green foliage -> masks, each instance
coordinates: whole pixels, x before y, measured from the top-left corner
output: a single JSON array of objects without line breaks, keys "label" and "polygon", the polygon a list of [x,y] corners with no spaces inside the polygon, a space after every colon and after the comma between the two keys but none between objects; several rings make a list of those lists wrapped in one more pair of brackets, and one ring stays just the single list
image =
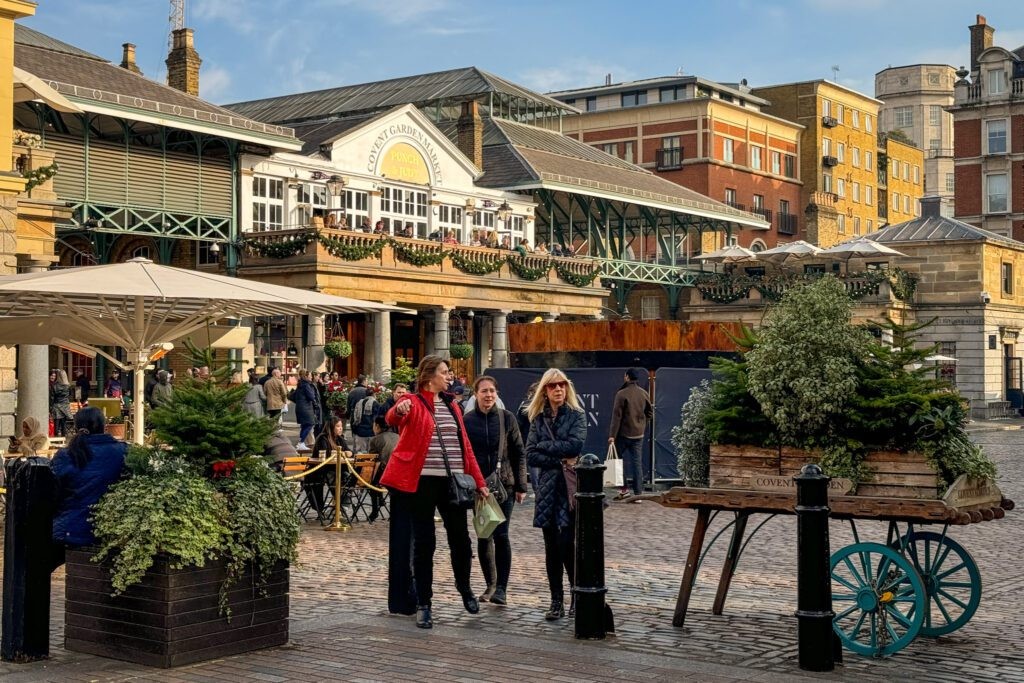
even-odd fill
[{"label": "green foliage", "polygon": [[264,243],[256,239],[248,239],[244,242],[247,249],[260,256],[278,259],[288,258],[304,252],[309,244],[317,239],[317,234],[314,230],[290,237],[287,241]]},{"label": "green foliage", "polygon": [[335,390],[327,393],[326,398],[327,407],[333,410],[342,409],[347,409],[347,405],[349,394],[349,390]]},{"label": "green foliage", "polygon": [[698,487],[707,487],[709,483],[709,468],[711,440],[706,425],[707,413],[711,405],[712,395],[712,387],[709,381],[705,380],[693,388],[687,401],[682,407],[680,424],[673,428],[671,438],[677,457],[678,473],[685,486]]},{"label": "green foliage", "polygon": [[324,353],[329,358],[346,358],[350,356],[353,350],[351,343],[347,340],[333,340],[324,345]]},{"label": "green foliage", "polygon": [[356,261],[372,257],[379,257],[383,249],[391,240],[385,237],[378,238],[375,242],[360,244],[350,243],[338,238],[328,236],[318,232],[316,237],[320,244],[332,255],[343,260]]},{"label": "green foliage", "polygon": [[32,170],[27,170],[22,174],[27,180],[25,191],[31,196],[31,192],[35,187],[44,183],[55,176],[60,168],[58,162],[54,162],[48,165],[39,167]]},{"label": "green foliage", "polygon": [[894,268],[889,271],[889,276],[890,288],[894,296],[899,300],[907,303],[913,299],[919,279],[917,276],[899,268]]},{"label": "green foliage", "polygon": [[749,444],[759,446],[777,445],[778,439],[773,426],[764,414],[756,399],[749,392],[747,375],[748,365],[744,359],[735,360],[724,358],[715,358],[710,361],[714,375],[710,403],[705,412],[708,437],[712,443]]},{"label": "green foliage", "polygon": [[518,278],[530,281],[536,281],[548,274],[551,265],[550,260],[545,260],[539,267],[531,267],[526,264],[526,257],[513,255],[508,258],[510,269]]},{"label": "green foliage", "polygon": [[391,372],[388,387],[393,390],[397,383],[403,383],[412,391],[416,391],[416,384],[417,370],[406,357],[400,356],[395,358],[394,366]]},{"label": "green foliage", "polygon": [[480,276],[496,272],[505,264],[506,260],[503,256],[495,255],[475,255],[472,259],[466,254],[454,250],[449,252],[449,256],[454,266],[463,273]]},{"label": "green foliage", "polygon": [[830,275],[814,283],[797,286],[789,290],[781,302],[769,312],[765,327],[760,333],[757,345],[746,354],[749,390],[786,442],[799,446],[811,445],[827,434],[857,388],[856,361],[863,353],[868,337],[866,332],[850,325],[852,304],[842,284]]},{"label": "green foliage", "polygon": [[395,256],[397,260],[419,267],[438,265],[442,263],[447,253],[440,245],[415,248],[409,245],[393,240],[392,244]]},{"label": "green foliage", "polygon": [[228,537],[228,512],[223,497],[218,494],[210,481],[201,476],[192,468],[176,469],[167,467],[116,484],[103,496],[93,510],[92,522],[101,546],[93,561],[112,560],[112,582],[115,594],[140,581],[158,553],[167,553],[174,568],[192,565],[202,567],[208,559],[217,558]]},{"label": "green foliage", "polygon": [[449,351],[451,358],[456,359],[467,359],[471,357],[473,352],[473,345],[469,343],[455,343],[450,344]]},{"label": "green foliage", "polygon": [[558,260],[553,260],[553,262],[556,272],[561,279],[567,283],[577,287],[585,287],[590,285],[599,274],[599,269],[595,266],[590,267],[585,273],[575,273],[569,268],[569,264]]}]

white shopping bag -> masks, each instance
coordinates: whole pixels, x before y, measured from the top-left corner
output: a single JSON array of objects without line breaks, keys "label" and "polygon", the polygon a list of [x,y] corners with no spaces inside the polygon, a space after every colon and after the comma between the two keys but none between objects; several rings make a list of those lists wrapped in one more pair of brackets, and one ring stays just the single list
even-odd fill
[{"label": "white shopping bag", "polygon": [[605,464],[606,468],[604,475],[604,487],[617,487],[621,488],[624,484],[624,477],[623,462],[618,456],[614,442],[609,443]]}]

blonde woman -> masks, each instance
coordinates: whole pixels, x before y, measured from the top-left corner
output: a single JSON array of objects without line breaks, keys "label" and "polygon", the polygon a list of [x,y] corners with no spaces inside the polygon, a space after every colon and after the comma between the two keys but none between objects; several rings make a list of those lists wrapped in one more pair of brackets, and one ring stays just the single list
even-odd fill
[{"label": "blonde woman", "polygon": [[[551,596],[551,606],[545,614],[545,620],[553,621],[565,617],[563,582],[563,569],[568,578],[571,593],[574,583],[575,472],[573,468],[586,440],[586,419],[572,383],[561,370],[552,368],[544,374],[530,403],[528,411],[530,426],[526,450],[529,465],[539,469],[534,518],[534,526],[542,529],[545,547],[545,562]],[[574,595],[568,615],[574,617]]]}]

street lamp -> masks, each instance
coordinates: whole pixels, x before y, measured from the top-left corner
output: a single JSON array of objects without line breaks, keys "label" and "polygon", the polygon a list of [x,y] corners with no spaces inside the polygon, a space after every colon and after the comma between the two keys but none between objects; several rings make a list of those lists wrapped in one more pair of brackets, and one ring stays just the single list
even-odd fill
[{"label": "street lamp", "polygon": [[512,208],[510,206],[507,201],[503,201],[496,211],[498,218],[502,220],[503,223],[507,223],[513,212]]},{"label": "street lamp", "polygon": [[346,186],[346,182],[344,178],[338,175],[333,175],[326,181],[326,186],[329,193],[333,196],[340,196]]}]

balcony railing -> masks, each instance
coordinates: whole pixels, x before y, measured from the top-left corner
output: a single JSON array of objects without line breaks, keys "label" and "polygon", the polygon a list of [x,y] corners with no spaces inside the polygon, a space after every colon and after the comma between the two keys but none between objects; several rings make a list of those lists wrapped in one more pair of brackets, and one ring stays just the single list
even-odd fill
[{"label": "balcony railing", "polygon": [[667,148],[656,150],[656,170],[660,171],[677,170],[682,168],[683,153],[684,148],[678,147],[676,148]]},{"label": "balcony railing", "polygon": [[[789,289],[795,286],[821,278],[826,273],[778,273],[765,276],[734,273],[705,273],[697,277],[694,284],[702,300],[722,304],[727,304],[744,299],[750,299],[755,292],[760,295],[760,303],[779,301]],[[854,300],[889,301],[909,301],[913,298],[917,282],[917,276],[897,268],[887,271],[883,270],[849,273],[833,274],[843,285],[848,295]]]},{"label": "balcony railing", "polygon": [[[1024,96],[1024,78],[1014,78],[1009,83],[1008,93],[1005,91],[1001,93],[988,95],[988,97],[997,98],[1003,97],[1007,94],[1014,98]],[[967,101],[977,101],[983,99],[986,95],[982,82],[967,85]]]},{"label": "balcony railing", "polygon": [[756,206],[751,208],[750,212],[756,215],[760,216],[766,221],[770,223],[772,220],[773,214],[772,210],[762,207],[758,207]]},{"label": "balcony railing", "polygon": [[796,214],[790,214],[780,213],[776,215],[777,221],[777,230],[779,234],[786,235],[793,235],[797,234],[798,227]]},{"label": "balcony railing", "polygon": [[932,148],[927,150],[926,151],[926,158],[930,159],[941,158],[950,158],[954,157],[954,150],[951,148]]},{"label": "balcony railing", "polygon": [[738,210],[745,211],[745,205],[734,201],[726,201],[722,202],[728,206],[729,206]]}]

